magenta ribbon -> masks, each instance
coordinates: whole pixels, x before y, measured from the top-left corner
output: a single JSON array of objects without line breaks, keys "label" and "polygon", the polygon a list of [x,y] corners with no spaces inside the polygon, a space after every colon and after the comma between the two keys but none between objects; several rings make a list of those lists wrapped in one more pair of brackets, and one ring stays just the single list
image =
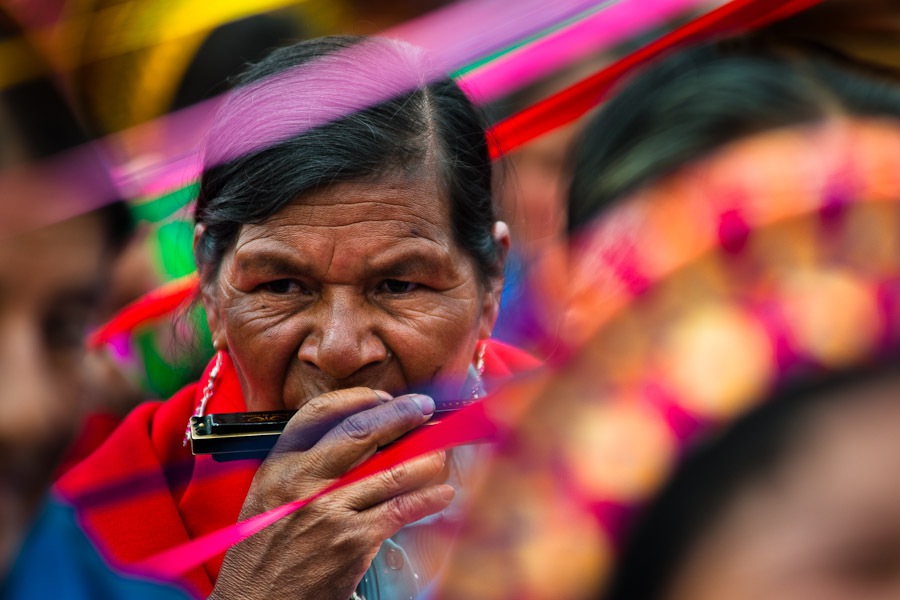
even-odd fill
[{"label": "magenta ribbon", "polygon": [[473,101],[482,104],[495,100],[585,58],[599,54],[641,33],[663,25],[675,18],[699,9],[724,4],[724,0],[634,0],[616,2],[604,7],[596,12],[499,59],[491,61],[458,79],[458,83]]}]

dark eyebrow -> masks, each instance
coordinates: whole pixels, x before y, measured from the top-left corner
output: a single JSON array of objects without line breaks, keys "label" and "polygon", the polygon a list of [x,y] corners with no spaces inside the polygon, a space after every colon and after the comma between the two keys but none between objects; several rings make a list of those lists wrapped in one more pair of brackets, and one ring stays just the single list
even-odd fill
[{"label": "dark eyebrow", "polygon": [[383,265],[373,265],[373,271],[381,278],[385,279],[402,278],[420,274],[424,272],[437,272],[446,267],[441,260],[433,255],[416,253],[411,255],[404,256],[387,262]]},{"label": "dark eyebrow", "polygon": [[[412,251],[368,260],[365,266],[371,278],[389,279],[419,276],[423,273],[438,273],[446,269],[447,265],[441,257],[430,252]],[[263,250],[256,252],[250,252],[236,260],[236,270],[240,273],[254,272],[266,276],[289,277],[306,277],[315,278],[316,270],[299,255],[287,255],[278,251]]]},{"label": "dark eyebrow", "polygon": [[269,251],[253,252],[248,256],[242,257],[238,260],[236,266],[239,271],[259,271],[270,274],[280,274],[303,275],[307,275],[307,266],[300,260]]}]

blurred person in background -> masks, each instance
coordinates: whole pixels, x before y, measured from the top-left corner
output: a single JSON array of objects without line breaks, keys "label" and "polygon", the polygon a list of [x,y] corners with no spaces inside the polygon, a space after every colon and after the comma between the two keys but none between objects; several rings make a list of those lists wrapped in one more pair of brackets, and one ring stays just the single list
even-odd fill
[{"label": "blurred person in background", "polygon": [[888,363],[858,371],[805,378],[775,394],[754,410],[690,450],[663,489],[640,514],[619,561],[607,599],[654,598],[673,600],[742,599],[869,599],[898,597],[900,585],[900,483],[893,475],[900,466],[900,372],[895,352]]},{"label": "blurred person in background", "polygon": [[575,147],[572,163],[573,177],[569,193],[568,226],[570,235],[638,189],[741,138],[773,129],[858,118],[900,118],[896,83],[861,63],[856,66],[832,61],[830,53],[816,54],[815,49],[804,45],[775,47],[757,40],[736,38],[718,45],[700,47],[677,53],[633,76],[588,125]]},{"label": "blurred person in background", "polygon": [[[821,323],[812,335],[836,347],[834,360],[812,360],[758,408],[689,450],[661,493],[641,512],[618,563],[607,598],[876,598],[897,596],[900,586],[900,489],[890,474],[900,465],[900,372],[896,367],[898,340],[888,333],[888,363],[857,371],[855,364],[867,365],[878,351],[877,341],[854,357],[855,341]],[[835,136],[847,135],[848,173],[835,173],[822,208],[822,248],[818,257],[797,257],[809,231],[799,227],[784,248],[771,239],[772,270],[784,276],[815,269],[851,272],[865,281],[892,239],[882,239],[864,259],[857,255],[864,236],[880,239],[878,226],[850,207],[852,196],[866,194],[863,185],[853,179],[853,163],[854,121],[888,131],[900,127],[900,90],[892,79],[801,49],[786,56],[761,49],[744,54],[739,41],[725,46],[700,48],[676,55],[632,80],[589,127],[578,150],[571,199],[570,229],[576,230],[641,187],[652,186],[665,175],[750,136],[779,128],[833,130]],[[831,327],[849,319],[864,339],[875,315],[853,319],[854,304],[837,296],[829,303]],[[729,242],[728,221],[719,224],[723,244],[741,244],[739,214],[731,215],[735,238]],[[825,303],[836,291],[823,276],[811,290]],[[730,359],[754,362],[752,344]],[[845,238],[827,241],[828,229],[846,228]],[[785,202],[776,196],[759,198],[756,202]],[[900,226],[895,214],[887,213],[894,227]],[[790,190],[791,179],[787,177],[780,184]],[[711,363],[708,377],[717,376]]]},{"label": "blurred person in background", "polygon": [[[124,577],[110,571],[78,526],[71,508],[46,495],[55,467],[74,435],[88,405],[94,382],[84,352],[85,333],[101,311],[114,257],[129,235],[131,226],[127,208],[119,202],[38,228],[18,228],[23,210],[41,212],[40,204],[65,205],[67,200],[78,201],[78,183],[54,179],[54,172],[45,173],[43,180],[11,183],[7,176],[14,170],[34,164],[87,141],[60,92],[46,79],[32,79],[0,91],[0,176],[4,181],[0,208],[0,308],[0,598],[179,598],[184,596],[171,589]],[[0,27],[7,41],[20,34],[5,14],[0,13]],[[20,56],[16,68],[23,68],[22,60],[41,62],[36,53]],[[79,191],[104,195],[112,189],[107,180],[105,187]],[[104,173],[99,157],[92,170]],[[88,182],[91,176],[80,170]]]},{"label": "blurred person in background", "polygon": [[587,127],[577,149],[569,203],[570,265],[566,272],[537,273],[539,282],[555,290],[565,284],[569,297],[567,343],[573,357],[559,372],[535,383],[538,394],[490,470],[451,559],[439,598],[873,598],[895,597],[900,589],[900,487],[890,475],[900,464],[900,382],[896,362],[900,349],[900,184],[895,163],[900,144],[900,93],[892,80],[803,52],[787,53],[734,41],[672,54],[629,80]]}]

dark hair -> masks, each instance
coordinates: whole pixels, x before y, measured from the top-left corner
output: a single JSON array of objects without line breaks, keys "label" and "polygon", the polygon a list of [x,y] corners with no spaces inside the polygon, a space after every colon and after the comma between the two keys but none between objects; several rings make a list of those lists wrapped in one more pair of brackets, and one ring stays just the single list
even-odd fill
[{"label": "dark hair", "polygon": [[[206,228],[194,255],[205,281],[214,278],[226,250],[233,244],[242,224],[263,222],[297,197],[336,182],[376,180],[392,172],[412,172],[421,168],[435,167],[449,203],[453,238],[474,260],[482,281],[499,274],[499,250],[490,232],[496,219],[491,187],[492,175],[483,118],[456,84],[444,74],[429,82],[422,52],[406,43],[381,38],[332,36],[302,42],[277,50],[247,71],[220,111],[207,143],[206,167],[201,178],[195,217]],[[373,105],[365,104],[364,93],[376,93],[394,84],[398,74],[413,84]],[[274,143],[238,143],[243,149],[235,151],[234,135],[250,138],[265,129],[280,128]],[[249,116],[267,93],[265,101],[277,105],[272,110]],[[308,113],[333,111],[330,118],[317,123]],[[344,111],[334,113],[336,104]]]},{"label": "dark hair", "polygon": [[[37,161],[86,143],[90,140],[63,94],[48,75],[25,80],[0,90],[0,170],[22,161]],[[129,210],[123,201],[116,200],[94,211],[103,223],[107,241],[111,248],[117,250],[126,242],[134,227]],[[0,41],[15,41],[23,45],[23,52],[14,68],[49,73],[49,67],[36,50],[28,46],[21,31],[8,14],[0,9]],[[103,179],[104,191],[114,189],[98,155],[96,166],[97,176]],[[22,201],[8,198],[1,201]]]},{"label": "dark hair", "polygon": [[849,370],[804,377],[784,385],[766,401],[716,435],[689,449],[665,486],[640,513],[628,532],[610,585],[601,597],[605,600],[651,600],[662,597],[695,544],[708,532],[714,521],[724,513],[737,495],[748,486],[772,474],[781,466],[801,441],[804,429],[818,412],[837,401],[847,401],[849,391],[900,378],[900,369],[895,356],[879,364],[862,366]]},{"label": "dark hair", "polygon": [[576,230],[620,198],[682,166],[744,136],[776,128],[824,120],[836,114],[900,117],[900,93],[895,83],[819,56],[795,57],[788,52],[755,48],[736,40],[726,44],[699,46],[671,55],[634,77],[610,100],[584,130],[573,154],[573,177],[569,194],[568,230]]}]

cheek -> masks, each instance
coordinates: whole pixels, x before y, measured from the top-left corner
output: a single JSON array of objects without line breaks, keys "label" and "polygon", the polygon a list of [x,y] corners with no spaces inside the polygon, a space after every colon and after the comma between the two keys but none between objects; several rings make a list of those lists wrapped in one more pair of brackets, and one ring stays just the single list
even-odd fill
[{"label": "cheek", "polygon": [[295,358],[299,334],[294,322],[270,309],[250,306],[248,302],[237,299],[230,302],[221,313],[229,352],[235,364],[248,410],[278,410],[284,408],[282,393],[284,379],[291,360]]},{"label": "cheek", "polygon": [[415,308],[400,313],[388,323],[385,333],[385,341],[400,362],[409,383],[430,379],[436,375],[463,376],[472,360],[478,337],[479,318],[481,314],[481,305],[475,294],[465,297],[440,297],[421,302]]}]

